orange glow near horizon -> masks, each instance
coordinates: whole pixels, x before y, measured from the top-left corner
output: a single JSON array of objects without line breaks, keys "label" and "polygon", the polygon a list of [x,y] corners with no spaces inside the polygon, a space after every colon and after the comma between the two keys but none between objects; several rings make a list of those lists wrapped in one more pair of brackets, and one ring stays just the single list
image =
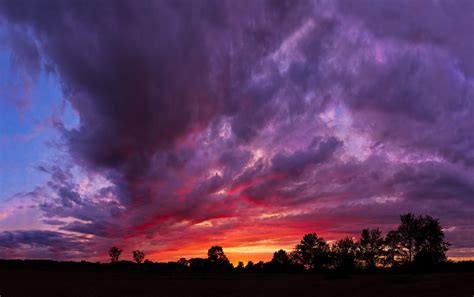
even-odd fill
[{"label": "orange glow near horizon", "polygon": [[[225,248],[224,246],[224,251],[228,258],[231,263],[236,267],[240,261],[246,265],[249,260],[255,263],[262,261],[266,262],[271,260],[273,255],[274,250],[266,252],[228,252],[228,250],[232,250],[232,248]],[[151,255],[146,259],[156,262],[161,262],[176,261],[182,258],[190,259],[193,258],[207,258],[207,249],[204,250],[184,252],[180,251],[173,251],[160,253],[160,255]]]},{"label": "orange glow near horizon", "polygon": [[[286,250],[288,252],[293,250],[294,246],[276,246],[270,245],[268,246],[263,245],[259,246],[240,246],[230,247],[223,246],[224,251],[231,263],[236,267],[241,260],[245,266],[249,260],[255,263],[260,261],[267,262],[271,260],[274,252],[280,249]],[[165,251],[154,254],[148,255],[146,259],[156,262],[163,262],[176,261],[182,258],[190,259],[193,258],[206,258],[208,247],[187,249],[186,251],[180,250],[175,250]],[[448,257],[448,260],[455,261],[474,261],[474,257],[460,257],[454,256],[452,257]]]},{"label": "orange glow near horizon", "polygon": [[[230,218],[223,218],[202,222],[190,227],[189,232],[181,233],[179,237],[174,238],[170,237],[166,238],[171,242],[176,242],[175,245],[162,246],[153,250],[153,246],[149,246],[146,258],[155,262],[161,262],[176,261],[182,258],[206,258],[208,249],[215,245],[222,246],[224,251],[231,263],[235,266],[241,261],[245,264],[249,261],[256,263],[260,261],[266,262],[271,260],[274,252],[281,249],[291,252],[295,246],[302,238],[304,234],[308,233],[315,232],[330,244],[336,240],[349,236],[357,240],[359,239],[359,234],[338,233],[321,231],[331,222],[321,221],[313,224],[320,227],[310,228],[306,225],[292,224],[287,222],[286,224],[266,224],[264,219],[260,219],[260,224],[255,224],[242,221],[238,228],[227,230],[224,232],[205,232],[214,228],[218,228],[222,224],[229,224],[236,221]],[[472,257],[460,257],[455,250],[451,250],[453,256],[448,255],[448,259],[453,261],[474,260]],[[129,250],[124,253],[125,258],[130,254]]]},{"label": "orange glow near horizon", "polygon": [[228,239],[218,242],[212,244],[210,240],[208,243],[192,243],[180,249],[172,249],[160,251],[149,255],[147,259],[160,262],[175,261],[181,258],[206,258],[208,249],[215,244],[223,247],[225,253],[233,265],[236,266],[241,260],[246,265],[248,261],[252,261],[255,263],[261,261],[270,261],[274,252],[280,249],[291,251],[295,245],[300,240],[296,240],[280,244],[276,243],[265,243],[267,242],[245,244],[237,242],[245,238],[236,238],[232,239]]}]

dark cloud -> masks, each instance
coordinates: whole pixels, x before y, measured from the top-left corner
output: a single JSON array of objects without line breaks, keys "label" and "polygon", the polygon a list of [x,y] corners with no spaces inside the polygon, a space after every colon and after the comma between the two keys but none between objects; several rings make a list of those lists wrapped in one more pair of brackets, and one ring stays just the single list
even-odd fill
[{"label": "dark cloud", "polygon": [[[115,189],[108,186],[101,186],[91,193],[80,194],[80,186],[75,180],[74,176],[69,168],[61,168],[57,166],[46,167],[41,165],[38,169],[51,175],[51,180],[47,183],[49,191],[40,193],[36,196],[40,202],[39,206],[47,219],[42,221],[49,225],[58,225],[64,230],[73,231],[86,234],[92,234],[110,237],[120,237],[120,226],[111,222],[122,216],[124,208],[116,199],[111,199],[114,195]],[[54,218],[64,219],[71,218],[76,220],[68,223]]]},{"label": "dark cloud", "polygon": [[282,154],[278,154],[272,158],[272,162],[273,170],[276,172],[283,172],[290,175],[299,173],[305,170],[309,166],[310,166],[327,161],[333,154],[336,149],[341,146],[341,142],[336,138],[332,137],[324,140],[318,139],[316,143],[312,143],[313,148],[311,148],[305,151],[297,151],[288,156]]},{"label": "dark cloud", "polygon": [[[81,119],[81,127],[77,130],[65,131],[64,135],[74,156],[95,167],[118,170],[112,177],[125,184],[126,200],[134,200],[137,194],[133,184],[144,176],[151,165],[154,154],[188,132],[201,130],[221,112],[237,112],[232,129],[237,136],[246,139],[256,136],[250,129],[256,129],[266,123],[268,105],[274,105],[268,92],[275,92],[279,87],[278,80],[271,79],[268,87],[249,85],[248,68],[243,68],[242,63],[256,61],[278,45],[287,32],[297,25],[301,6],[266,3],[262,2],[246,6],[230,2],[199,2],[188,3],[161,1],[145,1],[137,5],[129,1],[118,1],[111,10],[109,3],[99,1],[92,6],[82,1],[74,1],[66,5],[60,1],[36,3],[5,1],[2,6],[3,15],[13,23],[31,28],[43,46],[48,59],[62,78],[64,89]],[[230,93],[231,89],[241,89],[238,94]],[[256,7],[259,15],[249,14]],[[252,51],[245,51],[250,44]],[[273,25],[278,25],[279,29],[275,31]],[[242,21],[231,22],[235,18]]]},{"label": "dark cloud", "polygon": [[430,154],[442,156],[452,162],[470,166],[474,164],[474,146],[472,133],[474,110],[473,100],[474,96],[472,55],[474,43],[466,39],[473,27],[472,2],[460,1],[450,6],[446,2],[429,1],[419,1],[415,3],[411,1],[381,1],[375,5],[367,1],[341,1],[340,7],[342,12],[355,18],[357,24],[374,36],[359,36],[346,45],[358,48],[341,62],[349,67],[349,63],[356,63],[356,68],[352,75],[344,71],[338,73],[337,77],[343,76],[342,84],[347,93],[345,102],[354,110],[355,125],[370,134],[374,140],[412,150],[422,150]]},{"label": "dark cloud", "polygon": [[75,237],[61,233],[51,231],[37,230],[29,230],[27,231],[5,231],[0,233],[0,256],[5,257],[14,258],[18,257],[41,258],[66,258],[86,256],[88,251],[87,244],[87,239]]},{"label": "dark cloud", "polygon": [[448,48],[449,52],[457,58],[456,64],[470,76],[474,75],[474,65],[471,60],[474,49],[474,41],[466,37],[473,33],[474,5],[472,1],[464,0],[454,3],[425,0],[413,2],[408,0],[398,1],[383,0],[375,4],[370,1],[364,0],[355,2],[351,1],[339,1],[341,10],[345,13],[356,17],[365,24],[377,36],[383,38],[395,38],[421,45],[427,44]]},{"label": "dark cloud", "polygon": [[407,198],[420,200],[431,199],[446,199],[453,203],[457,200],[464,202],[466,206],[473,205],[474,189],[474,185],[470,176],[463,173],[435,163],[428,163],[415,167],[404,167],[399,170],[387,184],[391,184],[393,187],[404,191]]}]

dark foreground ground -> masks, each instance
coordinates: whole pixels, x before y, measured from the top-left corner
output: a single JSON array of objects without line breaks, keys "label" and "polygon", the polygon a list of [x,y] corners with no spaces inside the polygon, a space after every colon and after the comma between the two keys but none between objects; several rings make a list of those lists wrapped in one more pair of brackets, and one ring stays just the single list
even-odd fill
[{"label": "dark foreground ground", "polygon": [[0,269],[0,297],[29,296],[65,296],[69,297],[116,296],[138,297],[145,296],[181,296],[185,297],[216,296],[287,296],[291,297],[304,296],[338,296],[349,297],[362,296],[387,297],[394,296],[399,297],[414,296],[472,297],[474,293],[474,272],[459,272],[412,275],[408,274],[378,275],[353,275],[345,277],[312,274],[259,274],[217,273],[151,272],[58,271],[15,269]]}]

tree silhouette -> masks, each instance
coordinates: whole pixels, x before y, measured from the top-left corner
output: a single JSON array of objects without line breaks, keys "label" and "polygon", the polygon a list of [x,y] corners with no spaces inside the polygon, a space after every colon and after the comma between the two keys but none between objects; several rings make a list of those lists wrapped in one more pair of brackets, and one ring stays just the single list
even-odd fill
[{"label": "tree silhouette", "polygon": [[241,261],[239,261],[237,266],[236,269],[240,271],[244,270],[244,263]]},{"label": "tree silhouette", "polygon": [[207,265],[207,261],[206,259],[198,258],[192,258],[187,261],[188,264],[187,264],[191,270],[200,271],[205,270]]},{"label": "tree silhouette", "polygon": [[181,258],[177,261],[178,264],[184,266],[188,266],[188,260],[187,262],[186,258],[183,257]]},{"label": "tree silhouette", "polygon": [[397,232],[392,230],[393,231],[389,231],[384,241],[384,245],[383,249],[381,253],[381,262],[384,267],[391,267],[396,266],[400,263],[397,260],[400,254],[398,242],[400,241],[399,236]]},{"label": "tree silhouette", "polygon": [[332,247],[332,261],[333,267],[339,270],[348,271],[354,270],[356,265],[355,262],[357,250],[357,245],[351,238],[347,237],[343,239],[336,242]]},{"label": "tree silhouette", "polygon": [[365,268],[371,269],[375,268],[381,261],[383,257],[382,253],[384,246],[384,241],[381,235],[381,231],[377,228],[375,229],[363,229],[361,233],[361,237],[359,241],[358,259]]},{"label": "tree silhouette", "polygon": [[401,262],[411,264],[414,259],[425,264],[435,264],[446,260],[445,252],[447,251],[449,244],[444,239],[444,233],[438,219],[435,219],[430,216],[416,216],[411,213],[400,215],[401,223],[395,231],[391,231],[387,236],[387,249],[392,251],[395,255],[394,258],[399,258]]},{"label": "tree silhouette", "polygon": [[282,249],[278,250],[279,251],[274,252],[272,260],[268,263],[266,265],[267,268],[271,270],[278,271],[285,271],[289,269],[292,263],[290,257],[286,251]]},{"label": "tree silhouette", "polygon": [[414,214],[409,213],[401,216],[400,215],[401,223],[396,231],[398,233],[398,237],[399,242],[398,243],[400,247],[399,250],[401,252],[401,256],[405,259],[406,262],[411,263],[415,254],[416,254],[417,250],[416,242],[421,234],[419,234],[420,229],[419,222],[416,218]]},{"label": "tree silhouette", "polygon": [[145,254],[144,252],[139,250],[136,250],[132,252],[132,255],[135,262],[139,264],[144,260]]},{"label": "tree silhouette", "polygon": [[286,266],[290,264],[291,262],[290,258],[288,254],[285,250],[281,249],[275,252],[274,253],[271,262],[279,265]]},{"label": "tree silhouette", "polygon": [[113,246],[109,251],[109,255],[111,259],[111,262],[114,263],[118,262],[120,256],[122,252],[123,251],[119,248],[115,246]]},{"label": "tree silhouette", "polygon": [[262,261],[260,261],[256,263],[253,266],[253,270],[258,272],[263,270],[264,268],[264,264],[266,264]]},{"label": "tree silhouette", "polygon": [[444,240],[444,233],[438,219],[435,219],[430,216],[420,216],[419,219],[420,236],[417,237],[417,241],[416,243],[418,252],[414,257],[414,261],[424,266],[426,265],[430,265],[442,262],[446,260],[446,256],[445,253],[448,249],[449,243]]},{"label": "tree silhouette", "polygon": [[329,248],[326,242],[322,238],[318,237],[316,233],[309,233],[304,236],[300,243],[296,245],[295,250],[293,254],[294,259],[298,264],[302,264],[306,269],[311,269],[322,268],[327,267],[329,260]]},{"label": "tree silhouette", "polygon": [[220,246],[212,246],[208,251],[208,260],[211,262],[216,262],[229,261],[224,253],[223,248]]},{"label": "tree silhouette", "polygon": [[245,267],[246,270],[249,271],[253,269],[254,267],[254,262],[252,261],[248,261]]},{"label": "tree silhouette", "polygon": [[211,265],[215,268],[220,269],[228,269],[232,267],[232,265],[225,254],[224,253],[223,248],[220,246],[212,246],[208,251],[208,260]]}]

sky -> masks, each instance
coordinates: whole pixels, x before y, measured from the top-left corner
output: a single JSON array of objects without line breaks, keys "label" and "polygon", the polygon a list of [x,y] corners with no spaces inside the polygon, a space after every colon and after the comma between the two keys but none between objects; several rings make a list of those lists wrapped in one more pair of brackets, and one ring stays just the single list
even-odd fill
[{"label": "sky", "polygon": [[107,251],[113,244],[124,249],[123,259],[131,259],[131,250],[142,249],[150,260],[165,261],[204,256],[211,245],[221,245],[231,261],[269,260],[276,249],[292,249],[305,233],[315,232],[330,242],[350,235],[357,238],[363,228],[380,228],[384,234],[398,225],[400,214],[411,212],[439,218],[451,247],[447,255],[453,260],[474,259],[474,2],[469,0],[449,1],[406,0],[312,1],[121,1],[0,0],[0,258],[29,258],[107,261]]}]

